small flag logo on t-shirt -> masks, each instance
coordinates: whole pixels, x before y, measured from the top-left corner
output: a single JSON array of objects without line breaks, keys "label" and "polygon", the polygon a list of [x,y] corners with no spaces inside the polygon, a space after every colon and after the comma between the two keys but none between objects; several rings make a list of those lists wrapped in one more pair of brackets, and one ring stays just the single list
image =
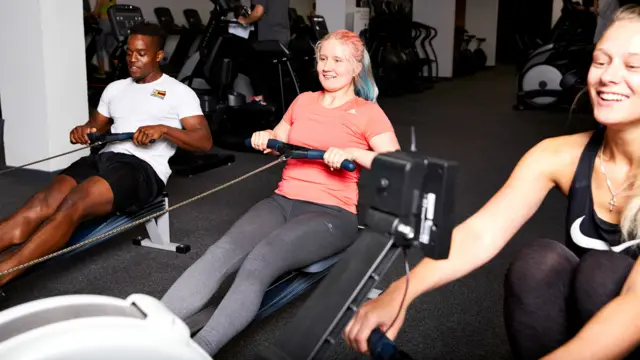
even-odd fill
[{"label": "small flag logo on t-shirt", "polygon": [[152,96],[162,99],[166,96],[166,91],[162,90],[160,90],[154,89],[151,95]]},{"label": "small flag logo on t-shirt", "polygon": [[346,112],[353,114],[356,114],[356,110],[354,109],[352,109]]}]

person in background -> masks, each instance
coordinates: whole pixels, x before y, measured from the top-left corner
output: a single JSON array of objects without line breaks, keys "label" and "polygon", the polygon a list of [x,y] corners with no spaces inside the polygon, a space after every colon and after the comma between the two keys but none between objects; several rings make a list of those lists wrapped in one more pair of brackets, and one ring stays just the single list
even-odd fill
[{"label": "person in background", "polygon": [[[236,20],[246,26],[254,25],[257,32],[257,42],[252,44],[252,48],[245,51],[247,59],[255,59],[255,51],[265,50],[270,51],[282,51],[274,40],[278,41],[286,50],[290,41],[289,0],[250,0],[253,8],[248,16],[241,16]],[[264,98],[265,86],[265,78],[261,66],[252,61],[247,61],[240,71],[251,79],[251,83],[254,91],[254,96],[249,100],[261,104],[267,104]]]},{"label": "person in background", "polygon": [[107,48],[107,44],[111,31],[111,26],[109,23],[107,11],[112,6],[117,4],[116,0],[97,0],[95,7],[92,13],[93,16],[98,19],[99,25],[102,31],[96,40],[96,56],[98,64],[98,73],[94,75],[97,77],[105,77],[105,55],[108,59]]},{"label": "person in background", "polygon": [[313,2],[312,6],[312,10],[310,12],[309,16],[312,17],[316,15],[316,2]]}]

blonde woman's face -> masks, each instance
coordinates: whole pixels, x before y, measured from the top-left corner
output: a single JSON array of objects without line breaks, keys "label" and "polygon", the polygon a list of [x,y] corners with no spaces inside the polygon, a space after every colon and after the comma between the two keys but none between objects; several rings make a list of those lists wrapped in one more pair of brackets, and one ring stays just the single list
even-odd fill
[{"label": "blonde woman's face", "polygon": [[593,59],[587,79],[589,94],[594,110],[594,116],[598,122],[608,126],[624,125],[635,121],[640,120],[640,21],[619,21],[610,27],[598,43],[593,54]]},{"label": "blonde woman's face", "polygon": [[343,89],[351,85],[355,76],[359,70],[354,67],[354,63],[352,59],[352,55],[349,48],[339,41],[331,39],[324,42],[319,50],[317,62],[317,70],[320,82],[325,90],[330,91],[335,91]]}]

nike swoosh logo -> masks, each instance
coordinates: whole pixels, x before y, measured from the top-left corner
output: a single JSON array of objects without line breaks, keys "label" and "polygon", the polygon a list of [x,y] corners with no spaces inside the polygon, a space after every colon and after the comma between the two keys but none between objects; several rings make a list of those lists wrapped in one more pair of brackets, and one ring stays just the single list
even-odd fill
[{"label": "nike swoosh logo", "polygon": [[610,250],[616,252],[620,252],[636,244],[640,243],[640,239],[632,240],[616,246],[612,247],[604,241],[586,236],[580,232],[580,226],[584,217],[583,216],[575,220],[570,229],[570,234],[573,241],[578,245],[584,248],[592,249],[597,250]]}]

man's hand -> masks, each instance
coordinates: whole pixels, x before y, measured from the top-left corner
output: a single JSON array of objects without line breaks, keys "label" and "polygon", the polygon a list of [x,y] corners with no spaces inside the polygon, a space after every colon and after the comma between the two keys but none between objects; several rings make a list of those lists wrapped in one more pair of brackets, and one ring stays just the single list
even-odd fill
[{"label": "man's hand", "polygon": [[87,134],[92,133],[96,133],[98,129],[83,125],[82,125],[74,128],[70,133],[70,140],[72,144],[77,144],[90,145],[90,141]]},{"label": "man's hand", "polygon": [[139,146],[145,146],[150,144],[152,140],[156,140],[162,138],[167,132],[167,127],[164,125],[151,125],[149,126],[145,126],[138,128],[134,135],[133,140],[134,143]]}]

